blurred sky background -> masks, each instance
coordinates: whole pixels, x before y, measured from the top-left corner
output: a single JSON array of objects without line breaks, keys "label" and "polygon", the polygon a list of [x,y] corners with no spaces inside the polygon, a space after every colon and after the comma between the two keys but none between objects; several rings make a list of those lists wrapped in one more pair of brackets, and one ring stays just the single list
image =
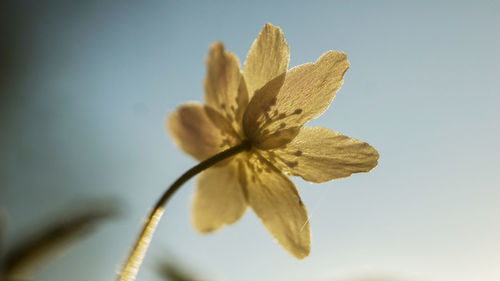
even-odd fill
[{"label": "blurred sky background", "polygon": [[190,223],[190,204],[195,181],[188,182],[169,203],[138,279],[159,281],[155,266],[164,259],[174,260],[210,280],[320,280],[350,280],[358,276],[392,276],[401,280],[454,281],[500,281],[500,35],[500,1],[88,1],[20,1],[1,4],[0,89],[0,213],[5,226],[4,245],[10,245],[48,222],[70,206],[84,203],[89,198],[110,198],[122,204],[122,216],[100,227],[62,258],[41,270],[35,279],[42,281],[75,280],[112,281],[140,228],[143,219],[165,188],[196,162],[175,146],[164,126],[165,117],[183,102],[202,101],[206,58],[209,45],[219,39],[244,62],[249,47],[267,21],[282,27],[291,50],[290,67],[315,60],[324,52],[332,49],[347,52],[351,63],[344,85],[328,111],[310,124],[325,126],[372,144],[381,154],[379,165],[372,172],[322,184],[313,184],[293,178],[311,215],[312,251],[306,260],[297,261],[276,243],[251,210],[239,222],[211,235],[199,235]]}]

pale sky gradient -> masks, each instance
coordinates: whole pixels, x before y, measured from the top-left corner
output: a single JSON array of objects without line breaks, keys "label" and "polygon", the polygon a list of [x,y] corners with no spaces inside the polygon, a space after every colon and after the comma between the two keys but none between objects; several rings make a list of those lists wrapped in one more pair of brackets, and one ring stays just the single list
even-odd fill
[{"label": "pale sky gradient", "polygon": [[186,101],[203,101],[204,61],[211,43],[220,40],[244,62],[249,47],[267,21],[282,27],[290,47],[292,66],[316,60],[324,52],[332,49],[346,52],[352,64],[343,86],[328,111],[310,124],[328,127],[372,144],[381,154],[379,165],[372,172],[322,184],[313,184],[293,178],[311,215],[312,249],[310,257],[298,262],[276,243],[251,210],[239,222],[212,235],[199,235],[190,223],[190,203],[195,181],[188,182],[170,201],[138,280],[159,281],[154,266],[164,258],[175,259],[210,280],[261,280],[322,281],[348,280],[363,275],[392,276],[404,281],[500,281],[500,43],[500,1],[115,1],[114,5],[95,0],[79,4],[58,0],[45,4],[8,5],[4,37],[13,42],[2,60],[11,59],[0,88],[0,205],[7,220],[7,246],[64,208],[90,198],[113,198],[122,203],[123,216],[103,226],[71,250],[65,257],[42,270],[35,278],[40,281],[75,280],[111,281],[137,234],[143,218],[167,185],[196,162],[174,145],[163,124],[167,114]]}]

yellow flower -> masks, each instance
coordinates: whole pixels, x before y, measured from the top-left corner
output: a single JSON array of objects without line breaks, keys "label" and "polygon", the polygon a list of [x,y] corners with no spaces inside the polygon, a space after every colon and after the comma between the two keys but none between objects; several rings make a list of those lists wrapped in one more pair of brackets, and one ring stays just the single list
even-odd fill
[{"label": "yellow flower", "polygon": [[307,63],[288,70],[289,49],[281,29],[267,23],[251,47],[242,72],[237,57],[232,53],[225,51],[222,43],[216,43],[211,46],[207,62],[207,73],[204,85],[206,105],[191,103],[183,105],[168,117],[168,126],[175,140],[184,151],[201,161],[244,141],[249,141],[252,148],[233,157],[203,172],[199,177],[193,203],[193,219],[195,227],[201,232],[210,232],[237,221],[244,213],[248,205],[252,208],[270,232],[285,249],[300,260],[310,253],[310,230],[307,211],[300,198],[295,186],[285,174],[299,176],[308,181],[317,183],[350,176],[352,173],[369,171],[376,166],[379,155],[375,149],[368,144],[323,127],[302,127],[310,120],[319,116],[327,109],[343,82],[343,77],[350,65],[345,53],[334,51],[325,52],[315,63]]}]

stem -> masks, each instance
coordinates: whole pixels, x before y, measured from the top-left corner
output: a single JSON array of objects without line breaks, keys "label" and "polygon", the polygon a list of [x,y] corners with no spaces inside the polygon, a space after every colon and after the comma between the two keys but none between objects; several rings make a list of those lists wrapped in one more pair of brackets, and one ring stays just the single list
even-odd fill
[{"label": "stem", "polygon": [[172,195],[187,181],[197,174],[219,162],[246,150],[250,150],[251,146],[250,142],[245,140],[241,143],[209,158],[193,167],[186,172],[181,176],[171,185],[157,202],[144,225],[142,230],[136,242],[118,279],[120,281],[134,281],[138,272],[153,236],[155,230],[164,212],[164,207]]}]

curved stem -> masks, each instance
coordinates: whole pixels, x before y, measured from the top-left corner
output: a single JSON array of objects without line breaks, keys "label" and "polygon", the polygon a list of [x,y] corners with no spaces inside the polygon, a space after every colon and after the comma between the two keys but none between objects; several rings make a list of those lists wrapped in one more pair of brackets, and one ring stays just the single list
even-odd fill
[{"label": "curved stem", "polygon": [[120,281],[134,281],[150,243],[155,230],[164,212],[164,207],[170,198],[184,183],[197,174],[219,162],[246,150],[250,150],[251,146],[250,142],[245,140],[241,143],[222,152],[198,164],[190,169],[181,176],[171,185],[157,202],[145,223],[141,232],[136,242],[118,279]]}]

